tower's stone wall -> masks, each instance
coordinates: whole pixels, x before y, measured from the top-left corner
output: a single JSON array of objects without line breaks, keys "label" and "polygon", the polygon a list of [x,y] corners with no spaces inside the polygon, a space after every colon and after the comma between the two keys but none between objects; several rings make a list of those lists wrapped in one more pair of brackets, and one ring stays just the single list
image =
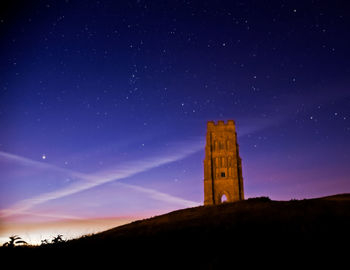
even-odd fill
[{"label": "tower's stone wall", "polygon": [[206,205],[222,203],[221,202],[223,195],[225,195],[228,202],[238,201],[244,199],[241,159],[239,155],[239,148],[237,142],[237,137],[234,120],[228,120],[228,122],[220,121],[216,124],[212,121],[207,122],[207,130],[204,165],[204,204]]}]

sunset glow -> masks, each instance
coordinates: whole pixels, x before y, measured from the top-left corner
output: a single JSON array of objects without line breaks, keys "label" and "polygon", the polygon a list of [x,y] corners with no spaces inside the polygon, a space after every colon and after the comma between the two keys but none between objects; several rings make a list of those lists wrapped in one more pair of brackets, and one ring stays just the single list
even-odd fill
[{"label": "sunset glow", "polygon": [[16,233],[28,242],[37,244],[58,234],[67,239],[100,231],[133,221],[179,209],[203,205],[203,165],[207,121],[235,119],[243,171],[244,197],[268,196],[276,200],[303,199],[350,192],[350,65],[349,13],[340,5],[324,5],[318,1],[274,1],[266,5],[265,1],[166,1],[87,1],[70,1],[1,1],[0,8],[0,244]]}]

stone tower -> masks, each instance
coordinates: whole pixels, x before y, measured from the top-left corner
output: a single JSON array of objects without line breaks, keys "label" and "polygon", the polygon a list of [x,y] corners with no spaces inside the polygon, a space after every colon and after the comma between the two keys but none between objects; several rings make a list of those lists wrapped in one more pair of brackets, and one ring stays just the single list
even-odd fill
[{"label": "stone tower", "polygon": [[235,128],[235,124],[233,120],[228,120],[227,124],[220,120],[216,125],[212,120],[207,123],[207,129],[205,153],[204,168],[204,205],[219,204],[224,201],[231,202],[245,199],[244,198],[241,159],[239,155],[239,147],[237,143],[237,136]]}]

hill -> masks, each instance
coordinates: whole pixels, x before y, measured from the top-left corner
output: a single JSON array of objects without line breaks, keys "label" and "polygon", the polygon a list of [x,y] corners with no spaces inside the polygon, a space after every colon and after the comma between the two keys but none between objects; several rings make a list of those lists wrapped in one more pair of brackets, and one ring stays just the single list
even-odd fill
[{"label": "hill", "polygon": [[212,206],[203,206],[175,211],[167,214],[131,223],[97,234],[59,244],[42,247],[17,249],[21,253],[32,257],[49,258],[50,256],[66,258],[73,258],[81,262],[96,262],[97,257],[100,263],[114,262],[118,265],[169,268],[186,268],[192,266],[196,268],[216,268],[220,266],[231,266],[248,258],[246,263],[250,264],[250,259],[284,258],[295,261],[312,258],[311,254],[315,254],[329,258],[336,255],[338,262],[345,253],[344,243],[348,246],[350,222],[350,193],[316,199],[283,201],[272,201],[265,197],[252,199],[233,203],[228,203]]}]

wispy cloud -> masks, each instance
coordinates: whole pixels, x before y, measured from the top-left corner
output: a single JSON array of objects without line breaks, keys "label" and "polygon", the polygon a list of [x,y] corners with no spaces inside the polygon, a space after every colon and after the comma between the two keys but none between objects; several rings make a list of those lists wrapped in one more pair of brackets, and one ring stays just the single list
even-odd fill
[{"label": "wispy cloud", "polygon": [[21,218],[26,217],[31,217],[46,218],[56,220],[83,220],[84,218],[74,215],[75,216],[71,215],[56,213],[51,213],[40,211],[42,212],[26,211],[22,211],[18,214],[20,214]]},{"label": "wispy cloud", "polygon": [[242,118],[237,129],[237,134],[239,138],[248,134],[252,134],[263,130],[277,125],[282,123],[288,119],[288,116],[284,115],[280,115],[270,118]]},{"label": "wispy cloud", "polygon": [[37,169],[52,170],[56,172],[60,172],[65,173],[73,177],[77,177],[80,178],[85,176],[85,175],[79,172],[78,172],[64,168],[63,168],[47,163],[34,160],[28,158],[13,154],[1,151],[0,152],[0,160],[3,159],[7,161],[12,161],[20,163],[20,164],[28,166]]},{"label": "wispy cloud", "polygon": [[162,201],[165,201],[169,203],[172,203],[186,207],[192,207],[200,205],[198,204],[200,203],[196,202],[167,194],[167,193],[160,192],[156,190],[143,187],[139,186],[122,183],[118,183],[118,184],[123,186],[134,190],[140,192],[147,194],[154,199]]},{"label": "wispy cloud", "polygon": [[[157,156],[121,164],[115,168],[112,168],[92,174],[87,174],[49,164],[47,163],[33,160],[20,156],[0,151],[0,158],[7,160],[11,160],[38,169],[50,170],[63,173],[69,177],[79,179],[77,181],[57,190],[40,194],[31,198],[20,201],[8,208],[0,210],[0,217],[6,217],[22,213],[30,213],[27,211],[35,206],[53,200],[58,199],[75,194],[79,192],[93,188],[106,183],[130,177],[166,164],[174,162],[185,158],[204,149],[205,140],[204,135],[188,142],[178,144],[172,148],[171,154],[157,154]],[[156,190],[134,185],[122,183],[117,183],[123,186],[144,194],[154,199],[178,205],[182,207],[190,207],[199,205],[199,203],[174,196]],[[282,120],[278,118],[273,121],[248,121],[251,125],[243,125],[238,135],[243,136],[249,133],[253,133],[275,124]],[[255,123],[253,126],[251,123]]]},{"label": "wispy cloud", "polygon": [[[22,213],[40,204],[67,196],[110,182],[126,178],[175,161],[180,160],[198,151],[203,147],[202,143],[197,142],[187,146],[173,154],[128,163],[118,167],[117,169],[112,169],[92,174],[85,174],[62,168],[52,165],[36,161],[23,157],[3,152],[0,152],[1,157],[13,160],[39,168],[49,169],[57,171],[64,172],[73,177],[79,178],[81,180],[65,187],[51,192],[44,193],[34,197],[20,201],[9,208],[0,211],[0,216],[4,218],[13,215]],[[133,185],[129,185],[123,184],[124,186],[143,193],[155,199],[180,205],[183,207],[190,207],[200,204],[197,202],[187,200],[151,189]]]}]

